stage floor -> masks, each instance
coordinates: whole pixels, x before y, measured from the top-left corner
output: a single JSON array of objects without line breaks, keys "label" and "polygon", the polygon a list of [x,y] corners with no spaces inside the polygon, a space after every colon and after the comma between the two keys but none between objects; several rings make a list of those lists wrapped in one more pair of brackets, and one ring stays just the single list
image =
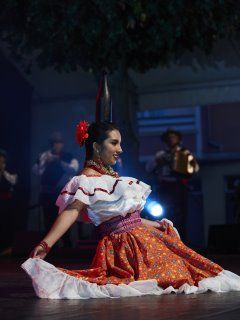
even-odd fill
[{"label": "stage floor", "polygon": [[[62,300],[49,300],[36,298],[31,283],[30,279],[20,267],[20,265],[25,259],[9,258],[0,258],[0,317],[2,320],[11,319],[49,319],[53,320],[65,319],[112,320],[125,319],[130,320],[135,319],[139,320],[160,319],[164,320],[168,319],[189,320],[199,319],[240,320],[240,292],[221,293],[221,294],[208,292],[204,294],[195,295],[171,294],[172,295],[138,297],[115,299]],[[225,268],[236,273],[240,274],[240,255],[212,255],[207,257]],[[70,269],[84,268],[88,266],[88,261],[78,263],[78,259],[65,259],[60,260],[55,258],[48,261],[58,266],[66,267]]]}]

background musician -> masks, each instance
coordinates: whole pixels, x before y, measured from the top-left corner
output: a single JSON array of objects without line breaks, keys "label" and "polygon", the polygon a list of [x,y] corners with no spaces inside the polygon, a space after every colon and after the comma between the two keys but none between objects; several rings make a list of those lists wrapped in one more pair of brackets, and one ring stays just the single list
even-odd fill
[{"label": "background musician", "polygon": [[8,159],[6,150],[0,149],[0,217],[1,221],[0,228],[0,255],[10,254],[12,250],[12,246],[14,238],[14,234],[16,231],[16,225],[14,216],[16,209],[15,187],[17,183],[18,178],[17,174],[13,174],[8,171],[7,166],[8,165],[7,161]]},{"label": "background musician", "polygon": [[199,171],[199,166],[195,158],[189,150],[182,146],[182,136],[180,132],[173,129],[169,129],[163,133],[161,137],[162,141],[166,144],[166,149],[158,151],[155,155],[146,165],[146,171],[149,173],[154,173],[158,181],[160,202],[162,203],[165,209],[166,216],[171,220],[172,220],[178,230],[183,241],[186,241],[186,225],[188,197],[188,184],[189,180],[195,173]]},{"label": "background musician", "polygon": [[[44,221],[44,226],[45,230],[48,230],[56,218],[58,213],[58,209],[55,203],[57,197],[59,193],[63,187],[73,176],[77,174],[79,167],[78,160],[74,158],[72,154],[65,151],[65,145],[64,140],[60,132],[54,132],[51,136],[49,142],[50,148],[41,153],[37,161],[33,167],[33,172],[40,177],[40,182],[41,188],[39,196],[39,202],[42,207],[43,211]],[[64,246],[69,247],[74,246],[74,242],[71,238],[71,234],[74,230],[69,230],[63,237]]]}]

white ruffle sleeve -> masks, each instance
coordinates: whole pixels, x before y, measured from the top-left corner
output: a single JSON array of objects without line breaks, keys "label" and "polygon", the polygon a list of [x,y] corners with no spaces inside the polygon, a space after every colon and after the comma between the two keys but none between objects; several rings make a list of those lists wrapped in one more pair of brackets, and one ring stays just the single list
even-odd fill
[{"label": "white ruffle sleeve", "polygon": [[97,225],[118,215],[124,216],[128,213],[138,210],[141,211],[145,204],[147,198],[151,191],[150,186],[134,178],[126,177],[115,178],[107,175],[103,175],[100,177],[90,177],[84,175],[76,176],[71,179],[62,190],[55,204],[59,207],[59,214],[70,204],[76,199],[87,205],[88,216],[96,226]]}]

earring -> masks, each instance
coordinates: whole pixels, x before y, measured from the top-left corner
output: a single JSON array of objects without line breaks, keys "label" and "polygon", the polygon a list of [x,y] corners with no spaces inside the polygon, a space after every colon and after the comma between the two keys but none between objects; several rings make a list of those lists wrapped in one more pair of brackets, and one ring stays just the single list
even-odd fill
[{"label": "earring", "polygon": [[101,159],[99,150],[98,149],[96,150],[97,154],[98,161],[101,165],[102,164],[102,160]]}]

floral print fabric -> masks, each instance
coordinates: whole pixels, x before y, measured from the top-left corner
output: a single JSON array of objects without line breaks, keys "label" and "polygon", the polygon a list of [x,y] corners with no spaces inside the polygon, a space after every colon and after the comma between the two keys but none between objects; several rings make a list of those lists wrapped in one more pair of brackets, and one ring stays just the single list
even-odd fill
[{"label": "floral print fabric", "polygon": [[127,232],[105,236],[100,240],[90,269],[84,270],[71,270],[60,268],[58,269],[70,275],[83,280],[100,285],[111,284],[128,284],[131,282],[139,280],[156,279],[160,288],[166,288],[171,286],[176,289],[186,283],[197,286],[199,281],[205,278],[217,276],[223,269],[220,266],[205,258],[186,246],[179,238],[171,225],[167,224],[167,228],[164,232],[152,227],[141,225]]}]

